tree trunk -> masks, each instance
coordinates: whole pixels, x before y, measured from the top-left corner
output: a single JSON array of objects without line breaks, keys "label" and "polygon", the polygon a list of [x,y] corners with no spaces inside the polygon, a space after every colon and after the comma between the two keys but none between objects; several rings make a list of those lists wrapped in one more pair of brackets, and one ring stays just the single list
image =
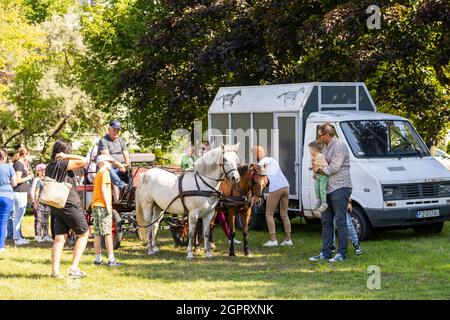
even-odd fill
[{"label": "tree trunk", "polygon": [[62,120],[62,121],[56,128],[53,132],[48,138],[45,142],[43,148],[41,152],[41,155],[44,156],[49,146],[49,143],[57,137],[64,128],[67,123],[68,119],[69,121],[70,116],[65,116]]}]

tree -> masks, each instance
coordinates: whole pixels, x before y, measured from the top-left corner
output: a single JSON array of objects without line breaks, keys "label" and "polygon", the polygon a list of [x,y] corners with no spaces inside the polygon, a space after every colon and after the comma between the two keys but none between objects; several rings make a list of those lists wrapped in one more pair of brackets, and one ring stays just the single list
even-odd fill
[{"label": "tree", "polygon": [[23,14],[28,8],[19,0],[0,1],[0,31],[0,130],[0,145],[5,146],[11,145],[14,139],[24,132],[16,120],[17,114],[14,103],[8,99],[8,90],[14,77],[14,72],[17,67],[26,60],[32,63],[39,61],[42,57],[37,53],[45,47],[43,39],[44,32],[40,26],[29,24]]},{"label": "tree", "polygon": [[114,0],[92,6],[85,6],[81,21],[82,27],[82,34],[87,47],[86,54],[79,57],[76,63],[80,65],[79,72],[79,80],[84,91],[88,93],[94,103],[94,107],[122,120],[125,128],[132,131],[133,126],[129,125],[130,121],[129,98],[119,93],[118,89],[120,78],[120,74],[131,66],[137,66],[141,60],[141,55],[145,48],[139,49],[135,45],[147,29],[147,24],[160,15],[160,8],[155,1],[139,0]]},{"label": "tree", "polygon": [[76,62],[76,58],[84,53],[83,39],[79,31],[79,21],[76,6],[67,13],[61,16],[56,14],[39,24],[44,33],[45,46],[40,50],[38,59],[25,59],[23,63],[16,67],[14,77],[9,89],[8,96],[14,107],[14,111],[10,116],[17,125],[8,129],[13,131],[14,139],[10,142],[20,142],[40,148],[43,156],[48,155],[48,148],[51,142],[58,138],[64,137],[71,141],[85,132],[100,132],[102,123],[103,113],[93,108],[90,99],[80,87],[77,80],[78,69]]}]

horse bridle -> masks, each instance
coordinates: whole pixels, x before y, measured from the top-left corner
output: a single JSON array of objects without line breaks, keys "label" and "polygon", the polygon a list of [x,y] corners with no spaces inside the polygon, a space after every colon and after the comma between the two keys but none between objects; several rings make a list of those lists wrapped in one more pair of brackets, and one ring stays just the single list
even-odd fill
[{"label": "horse bridle", "polygon": [[[225,166],[225,162],[226,160],[224,156],[225,152],[226,151],[223,151],[220,163],[220,167],[221,167],[223,173],[228,180],[233,181],[229,178],[228,174],[234,171],[238,171],[238,169],[236,168],[231,168],[230,170],[226,171]],[[223,181],[225,179],[223,178],[219,181]]]},{"label": "horse bridle", "polygon": [[250,185],[250,189],[252,193],[252,195],[259,198],[263,198],[263,194],[257,194],[254,192],[253,191],[253,186],[257,185],[256,182],[256,177],[266,177],[267,175],[268,174],[263,174],[255,172],[254,171],[251,175],[250,180],[251,181]]}]

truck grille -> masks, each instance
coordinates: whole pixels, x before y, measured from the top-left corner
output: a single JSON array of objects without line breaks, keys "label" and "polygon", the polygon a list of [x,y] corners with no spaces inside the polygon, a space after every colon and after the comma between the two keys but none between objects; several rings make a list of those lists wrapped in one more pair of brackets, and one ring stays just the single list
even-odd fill
[{"label": "truck grille", "polygon": [[402,198],[403,199],[407,199],[428,198],[434,198],[440,196],[439,189],[440,183],[421,183],[419,184],[407,184],[399,186]]}]

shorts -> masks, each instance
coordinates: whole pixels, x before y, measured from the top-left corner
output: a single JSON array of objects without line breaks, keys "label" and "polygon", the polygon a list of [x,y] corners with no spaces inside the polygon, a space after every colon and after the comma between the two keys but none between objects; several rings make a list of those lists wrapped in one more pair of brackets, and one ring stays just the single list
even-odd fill
[{"label": "shorts", "polygon": [[106,208],[98,206],[94,206],[92,210],[93,224],[94,236],[101,236],[110,235],[112,232],[112,214],[109,214]]},{"label": "shorts", "polygon": [[68,234],[70,229],[78,235],[84,234],[88,231],[89,227],[80,204],[73,204],[67,203],[65,207],[61,209],[57,208],[51,207],[51,215],[54,219],[53,223],[54,235],[64,235]]}]

